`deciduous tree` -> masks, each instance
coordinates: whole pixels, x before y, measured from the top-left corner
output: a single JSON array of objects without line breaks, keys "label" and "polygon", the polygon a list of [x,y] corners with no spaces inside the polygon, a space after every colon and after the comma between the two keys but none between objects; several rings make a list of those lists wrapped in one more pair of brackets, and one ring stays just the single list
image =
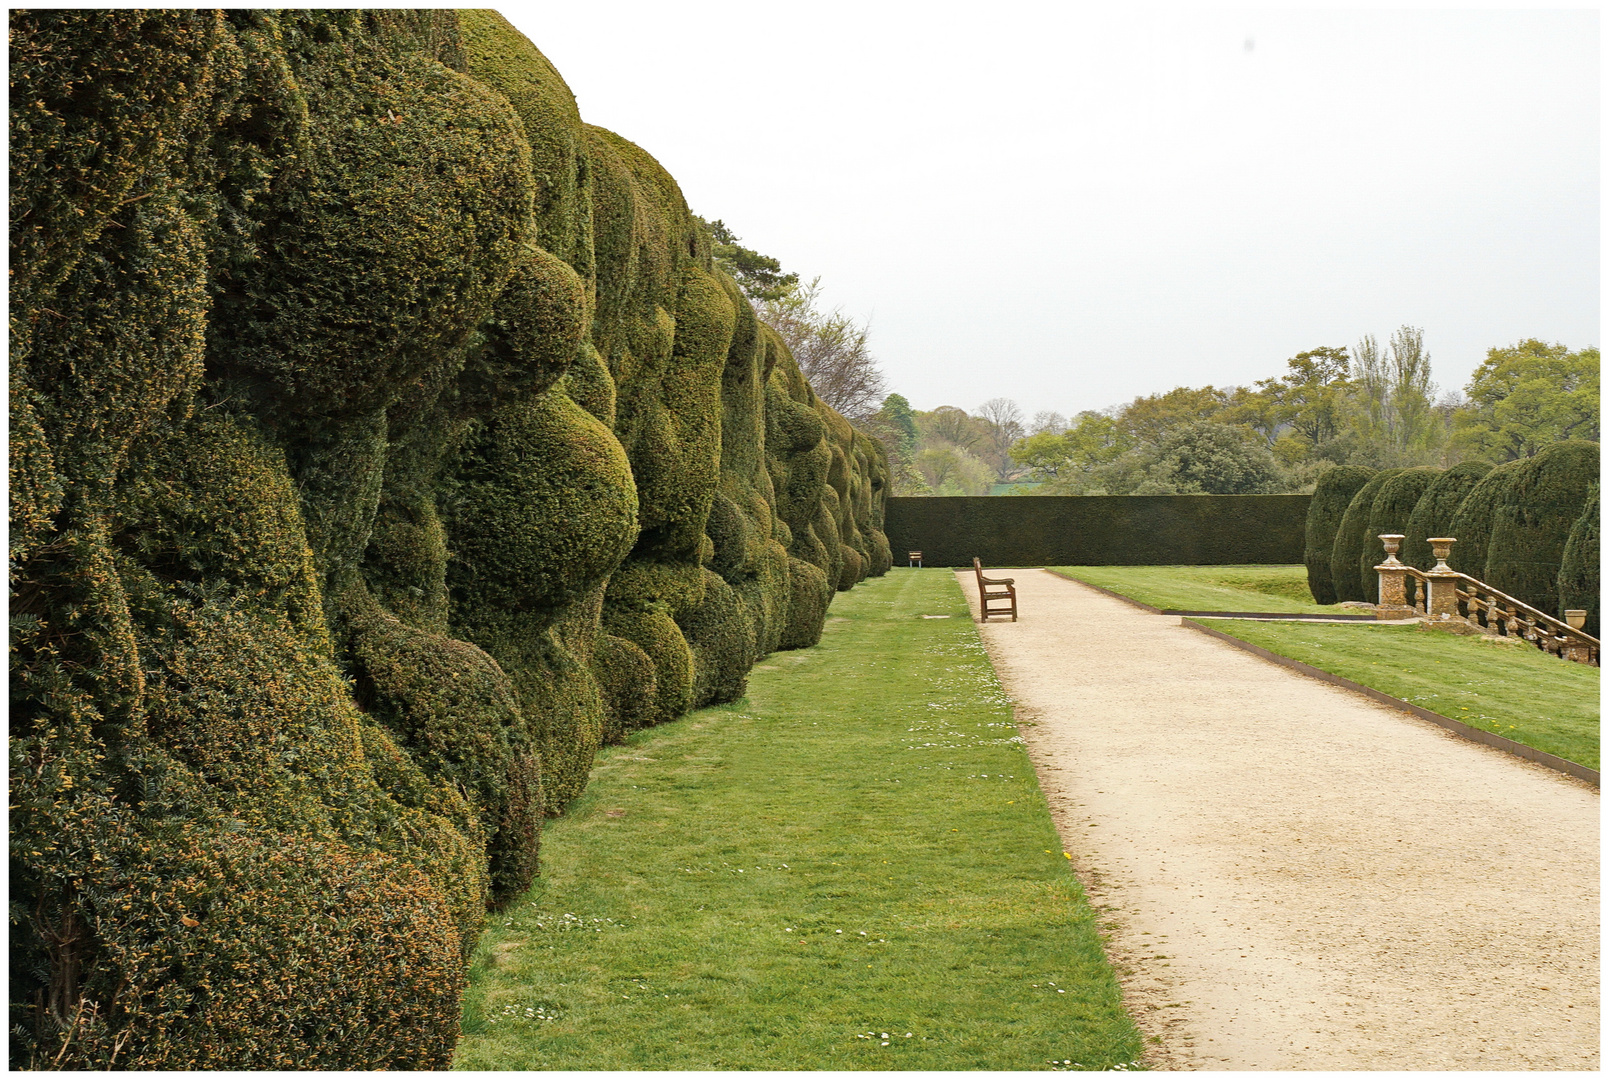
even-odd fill
[{"label": "deciduous tree", "polygon": [[790,285],[774,299],[765,299],[756,307],[759,318],[779,333],[816,395],[841,414],[853,420],[862,420],[877,410],[888,387],[869,349],[869,329],[838,309],[822,310],[820,280],[816,277],[808,286]]},{"label": "deciduous tree", "polygon": [[1505,348],[1491,348],[1466,388],[1467,404],[1455,414],[1455,443],[1462,449],[1501,462],[1535,455],[1540,449],[1555,442],[1576,438],[1596,441],[1600,439],[1599,349],[1589,347],[1573,353],[1561,344],[1548,344],[1532,337]]}]

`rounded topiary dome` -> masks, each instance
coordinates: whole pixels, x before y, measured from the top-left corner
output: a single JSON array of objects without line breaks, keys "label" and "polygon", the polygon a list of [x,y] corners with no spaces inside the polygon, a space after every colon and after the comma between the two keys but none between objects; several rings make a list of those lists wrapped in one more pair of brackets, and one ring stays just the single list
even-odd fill
[{"label": "rounded topiary dome", "polygon": [[1484,577],[1495,505],[1522,462],[1513,461],[1495,467],[1470,488],[1453,516],[1448,534],[1457,540],[1451,551],[1449,566],[1453,569],[1479,579]]}]

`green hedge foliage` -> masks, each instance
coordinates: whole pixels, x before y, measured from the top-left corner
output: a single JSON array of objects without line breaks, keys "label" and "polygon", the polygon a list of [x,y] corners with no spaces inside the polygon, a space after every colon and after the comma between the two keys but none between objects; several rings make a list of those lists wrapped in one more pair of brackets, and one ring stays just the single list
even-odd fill
[{"label": "green hedge foliage", "polygon": [[1599,479],[1599,443],[1573,439],[1550,445],[1523,461],[1496,501],[1484,579],[1488,585],[1557,617],[1562,617],[1559,601],[1559,579],[1567,540]]},{"label": "green hedge foliage", "polygon": [[[1356,567],[1346,584],[1364,588],[1378,587],[1374,567],[1384,556],[1378,533],[1403,532],[1402,561],[1427,570],[1436,562],[1427,542],[1433,535],[1454,537],[1449,566],[1556,616],[1573,607],[1589,611],[1589,633],[1596,635],[1598,624],[1598,555],[1599,445],[1593,442],[1567,441],[1551,445],[1533,457],[1494,467],[1479,461],[1464,462],[1445,470],[1424,467],[1379,473],[1358,489],[1348,506],[1331,547],[1331,567],[1338,583],[1342,567]],[[1321,476],[1315,496],[1351,485],[1358,477],[1340,466]],[[1309,567],[1323,552],[1309,551]]]},{"label": "green hedge foliage", "polygon": [[1448,535],[1455,539],[1448,562],[1450,569],[1484,580],[1495,507],[1523,461],[1513,461],[1495,467],[1473,485],[1454,514]]},{"label": "green hedge foliage", "polygon": [[1374,475],[1374,469],[1360,466],[1339,466],[1328,470],[1319,477],[1310,501],[1306,521],[1304,556],[1310,592],[1317,604],[1334,604],[1339,600],[1331,573],[1331,561],[1335,538],[1347,508],[1359,489]]},{"label": "green hedge foliage", "polygon": [[1331,577],[1338,602],[1374,602],[1378,600],[1378,587],[1364,589],[1358,569],[1363,557],[1369,518],[1375,498],[1386,482],[1403,470],[1390,469],[1375,473],[1355,494],[1342,517],[1331,553]]},{"label": "green hedge foliage", "polygon": [[1452,466],[1441,473],[1426,490],[1414,508],[1407,522],[1399,560],[1423,570],[1433,569],[1436,562],[1428,541],[1432,537],[1457,537],[1450,530],[1459,507],[1467,495],[1492,468],[1490,462],[1471,460]]},{"label": "green hedge foliage", "polygon": [[975,556],[987,566],[1288,564],[1301,561],[1309,495],[1179,495],[1167,496],[901,497],[887,499],[887,542],[896,552],[923,551],[925,565],[969,567]]},{"label": "green hedge foliage", "polygon": [[1384,482],[1378,490],[1369,508],[1361,540],[1356,570],[1360,588],[1368,600],[1378,601],[1379,575],[1374,568],[1385,560],[1384,543],[1378,538],[1383,534],[1406,534],[1407,524],[1422,496],[1442,473],[1441,469],[1429,465],[1402,470]]},{"label": "green hedge foliage", "polygon": [[12,1058],[14,1068],[419,1069],[450,1064],[466,966],[487,909],[522,894],[538,870],[540,823],[581,793],[599,745],[702,704],[740,697],[749,666],[771,650],[815,644],[833,592],[891,564],[883,511],[889,465],[881,447],[816,400],[781,341],[719,270],[673,179],[640,147],[582,121],[565,81],[527,40],[491,11],[13,11],[11,25]]},{"label": "green hedge foliage", "polygon": [[1572,526],[1564,548],[1559,578],[1559,603],[1561,612],[1572,609],[1586,610],[1588,614],[1584,630],[1594,637],[1600,636],[1600,610],[1601,606],[1599,578],[1600,487],[1594,483],[1582,514]]}]

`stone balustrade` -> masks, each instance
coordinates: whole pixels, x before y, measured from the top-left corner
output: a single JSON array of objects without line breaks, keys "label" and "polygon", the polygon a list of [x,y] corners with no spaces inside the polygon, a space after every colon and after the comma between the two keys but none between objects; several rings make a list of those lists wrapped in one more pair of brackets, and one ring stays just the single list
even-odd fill
[{"label": "stone balustrade", "polygon": [[1383,620],[1419,618],[1436,627],[1459,633],[1479,633],[1527,640],[1543,651],[1576,662],[1598,665],[1600,642],[1583,631],[1587,611],[1568,610],[1564,622],[1450,567],[1446,561],[1456,538],[1428,538],[1437,565],[1425,572],[1397,560],[1403,534],[1379,534],[1387,556],[1375,569],[1379,575],[1379,593],[1376,616]]}]

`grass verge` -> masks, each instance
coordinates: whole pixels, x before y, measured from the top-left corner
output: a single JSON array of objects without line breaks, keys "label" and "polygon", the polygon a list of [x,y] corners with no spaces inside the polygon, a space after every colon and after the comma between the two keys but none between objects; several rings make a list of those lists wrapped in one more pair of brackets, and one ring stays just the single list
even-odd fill
[{"label": "grass verge", "polygon": [[952,573],[901,568],[837,597],[820,647],[775,655],[754,670],[746,700],[644,732],[602,754],[585,794],[544,835],[542,877],[527,897],[491,919],[473,963],[457,1069],[761,1069],[998,1070],[1136,1067],[1142,1039],[1124,1011],[1094,916],[1069,869],[1030,764]]},{"label": "grass verge", "polygon": [[1411,626],[1213,620],[1211,627],[1273,652],[1354,681],[1451,718],[1595,769],[1599,768],[1600,669],[1557,659],[1527,645],[1508,645]]},{"label": "grass verge", "polygon": [[1331,614],[1349,613],[1338,605],[1318,605],[1312,601],[1303,565],[1231,565],[1227,566],[1065,566],[1048,568],[1161,609],[1211,611]]}]

